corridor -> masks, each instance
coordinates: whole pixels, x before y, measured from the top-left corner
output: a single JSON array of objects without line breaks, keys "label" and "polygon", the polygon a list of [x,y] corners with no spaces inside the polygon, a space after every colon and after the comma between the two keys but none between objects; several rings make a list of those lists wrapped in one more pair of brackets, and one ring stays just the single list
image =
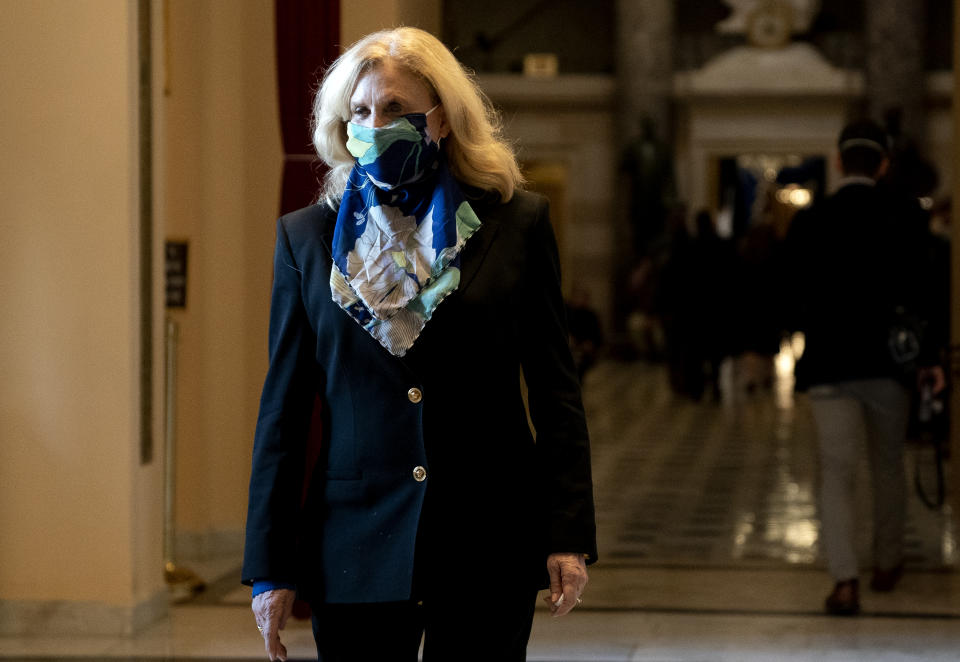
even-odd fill
[{"label": "corridor", "polygon": [[[601,563],[593,567],[583,606],[566,619],[552,620],[543,609],[535,621],[528,657],[533,661],[736,662],[790,660],[955,660],[960,646],[960,582],[956,576],[957,550],[948,512],[930,512],[911,490],[907,542],[909,571],[897,592],[881,595],[864,591],[862,616],[850,620],[822,616],[822,601],[830,586],[819,552],[812,427],[804,397],[794,398],[787,383],[776,384],[772,392],[738,393],[728,382],[720,402],[692,403],[671,396],[661,366],[607,362],[600,363],[585,379],[585,400],[591,428],[599,523]],[[261,644],[248,609],[249,589],[238,586],[239,559],[196,560],[188,564],[211,582],[206,592],[193,599],[178,598],[167,619],[132,637],[60,637],[39,632],[32,636],[0,637],[0,659],[193,660],[263,660]],[[293,660],[315,658],[309,624],[297,621],[283,635]],[[910,480],[919,448],[909,448]],[[869,568],[865,534],[863,563]]]}]

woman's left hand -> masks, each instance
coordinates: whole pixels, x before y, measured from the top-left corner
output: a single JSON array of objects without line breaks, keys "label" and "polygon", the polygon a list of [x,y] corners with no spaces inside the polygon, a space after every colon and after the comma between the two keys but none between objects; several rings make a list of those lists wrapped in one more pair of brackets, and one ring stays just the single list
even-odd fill
[{"label": "woman's left hand", "polygon": [[580,596],[588,580],[586,566],[583,554],[573,553],[552,553],[546,561],[550,579],[550,596],[544,598],[554,616],[564,616],[580,602]]},{"label": "woman's left hand", "polygon": [[294,590],[279,588],[260,593],[252,599],[251,607],[254,614],[258,629],[263,637],[266,651],[271,662],[279,660],[287,660],[287,648],[280,642],[279,631],[283,630],[292,612],[296,594]]}]

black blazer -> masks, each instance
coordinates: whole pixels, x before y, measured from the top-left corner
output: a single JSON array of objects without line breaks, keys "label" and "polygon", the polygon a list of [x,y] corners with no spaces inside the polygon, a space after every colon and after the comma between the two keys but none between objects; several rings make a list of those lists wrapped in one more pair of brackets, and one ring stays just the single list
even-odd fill
[{"label": "black blazer", "polygon": [[[478,569],[468,565],[475,554],[500,560],[498,571],[505,580],[533,588],[544,584],[546,555],[553,552],[581,552],[596,560],[595,525],[588,437],[578,381],[568,345],[556,245],[544,197],[520,191],[505,205],[489,199],[471,201],[483,224],[462,251],[460,288],[441,303],[407,356],[395,358],[331,300],[329,280],[335,212],[320,204],[283,216],[278,223],[270,329],[270,366],[263,390],[254,447],[242,578],[247,584],[257,579],[294,582],[307,599],[338,603],[406,600],[416,591],[465,584]],[[300,508],[305,444],[316,393],[322,399],[323,441],[304,506]],[[520,390],[523,372],[536,441],[530,430]]]},{"label": "black blazer", "polygon": [[[929,265],[925,264],[924,251],[927,242],[926,217],[915,200],[899,196],[877,185],[849,183],[813,206],[796,213],[785,241],[785,266],[789,297],[788,327],[805,332],[805,349],[796,367],[797,387],[802,390],[813,385],[860,379],[901,377],[903,373],[890,358],[889,333],[898,306],[929,321],[931,312]],[[935,363],[936,343],[927,344],[935,356],[922,358],[923,366]]]}]

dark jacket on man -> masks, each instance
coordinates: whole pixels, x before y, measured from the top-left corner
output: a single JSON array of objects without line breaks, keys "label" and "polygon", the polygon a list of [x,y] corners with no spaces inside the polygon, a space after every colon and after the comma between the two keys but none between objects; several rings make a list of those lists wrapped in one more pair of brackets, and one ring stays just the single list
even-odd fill
[{"label": "dark jacket on man", "polygon": [[[792,329],[805,332],[805,350],[796,368],[797,388],[840,381],[903,376],[903,369],[893,361],[889,344],[891,327],[906,315],[915,320],[926,320],[931,316],[927,271],[923,258],[926,236],[924,213],[916,202],[877,187],[868,177],[851,177],[834,194],[795,215],[785,243],[788,306]],[[927,342],[924,349],[928,355],[933,344]]]}]

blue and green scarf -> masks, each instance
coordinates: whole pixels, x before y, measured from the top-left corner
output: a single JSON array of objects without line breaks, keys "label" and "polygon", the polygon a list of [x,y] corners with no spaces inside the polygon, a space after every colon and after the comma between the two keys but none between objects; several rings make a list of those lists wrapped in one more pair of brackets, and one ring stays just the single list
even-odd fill
[{"label": "blue and green scarf", "polygon": [[357,159],[342,197],[333,238],[333,263],[330,280],[332,299],[393,355],[402,357],[413,344],[441,301],[458,288],[460,277],[460,253],[465,243],[481,225],[451,173],[437,142],[431,141],[426,132],[426,113],[406,115],[385,127],[371,128],[349,123],[347,148]]}]

